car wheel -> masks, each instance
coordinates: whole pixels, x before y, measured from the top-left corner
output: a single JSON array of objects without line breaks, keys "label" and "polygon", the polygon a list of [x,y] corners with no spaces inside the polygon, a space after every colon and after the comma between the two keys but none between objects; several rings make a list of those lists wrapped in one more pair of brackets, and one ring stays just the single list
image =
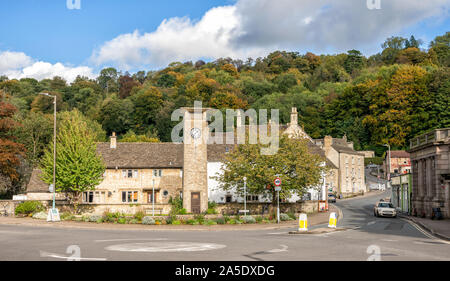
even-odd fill
[{"label": "car wheel", "polygon": [[377,217],[379,216],[377,214],[375,210],[374,212],[374,216]]}]

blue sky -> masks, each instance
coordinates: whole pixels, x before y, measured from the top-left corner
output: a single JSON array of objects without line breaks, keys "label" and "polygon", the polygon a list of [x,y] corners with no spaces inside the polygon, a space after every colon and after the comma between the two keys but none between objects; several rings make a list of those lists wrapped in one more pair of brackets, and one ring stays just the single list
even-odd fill
[{"label": "blue sky", "polygon": [[213,59],[226,56],[243,59],[267,55],[271,51],[279,49],[303,52],[326,53],[344,52],[353,48],[358,49],[367,55],[380,51],[380,45],[388,36],[397,35],[408,37],[412,34],[425,41],[424,48],[437,35],[441,35],[450,30],[449,8],[450,0],[380,0],[381,10],[371,10],[366,7],[366,0],[205,0],[172,0],[168,1],[140,0],[81,0],[81,10],[68,10],[65,0],[1,0],[3,5],[0,11],[0,60],[0,73],[17,78],[31,76],[39,79],[59,73],[70,81],[77,73],[93,77],[102,67],[113,66],[123,70],[154,69],[161,68],[174,61],[196,60],[200,58]]},{"label": "blue sky", "polygon": [[191,1],[181,0],[168,1],[152,0],[81,0],[81,10],[69,10],[66,6],[66,0],[1,0],[8,3],[1,5],[8,8],[0,10],[0,50],[11,50],[24,52],[31,57],[42,59],[51,62],[64,62],[74,64],[82,64],[91,55],[93,48],[121,34],[131,32],[136,29],[144,31],[154,31],[164,19],[176,16],[188,16],[194,18],[199,18],[212,7],[226,4],[231,1],[209,0],[195,0]]}]

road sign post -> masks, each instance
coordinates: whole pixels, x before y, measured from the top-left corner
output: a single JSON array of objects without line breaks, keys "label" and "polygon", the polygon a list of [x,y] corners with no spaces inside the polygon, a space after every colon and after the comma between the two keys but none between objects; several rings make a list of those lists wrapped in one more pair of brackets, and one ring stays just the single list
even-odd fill
[{"label": "road sign post", "polygon": [[280,200],[281,180],[278,176],[274,181],[275,189],[276,192],[277,190],[277,222],[279,225],[280,221],[280,210],[279,206]]}]

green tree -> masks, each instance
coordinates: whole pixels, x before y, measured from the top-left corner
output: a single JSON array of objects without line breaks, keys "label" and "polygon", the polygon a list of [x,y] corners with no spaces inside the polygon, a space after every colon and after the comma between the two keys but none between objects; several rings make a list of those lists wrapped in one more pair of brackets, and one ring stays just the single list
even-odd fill
[{"label": "green tree", "polygon": [[40,112],[35,112],[30,111],[26,115],[22,117],[16,119],[23,125],[16,128],[15,132],[18,142],[24,144],[27,151],[27,158],[30,163],[33,164],[37,163],[42,156],[47,145],[51,142],[53,134],[53,120],[52,115],[45,115]]},{"label": "green tree", "polygon": [[[105,170],[105,167],[100,156],[96,153],[95,133],[89,130],[88,126],[80,112],[75,111],[60,122],[56,148],[57,153],[56,162],[56,191],[66,193],[69,199],[74,206],[76,210],[79,202],[80,194],[85,191],[94,189],[102,180],[102,176]],[[42,180],[49,184],[53,182],[53,144],[50,144],[44,154],[41,165],[42,173]]]},{"label": "green tree", "polygon": [[275,204],[276,193],[273,188],[273,182],[278,173],[282,181],[282,189],[280,192],[280,198],[288,198],[293,194],[297,194],[301,196],[306,193],[308,188],[316,187],[320,184],[320,180],[323,173],[327,172],[327,168],[324,164],[325,159],[316,154],[311,153],[307,139],[296,139],[281,135],[278,152],[273,155],[265,155],[261,154],[261,148],[266,146],[259,144],[245,144],[237,146],[230,153],[226,154],[222,172],[216,179],[222,183],[220,187],[224,190],[236,190],[239,194],[243,194],[243,178],[247,177],[247,194],[259,194],[271,199],[273,204]]}]

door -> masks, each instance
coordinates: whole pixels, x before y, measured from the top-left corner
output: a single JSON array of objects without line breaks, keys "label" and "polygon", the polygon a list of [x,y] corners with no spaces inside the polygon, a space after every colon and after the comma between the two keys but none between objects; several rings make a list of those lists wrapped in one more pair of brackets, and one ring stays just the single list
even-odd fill
[{"label": "door", "polygon": [[191,193],[191,212],[195,214],[199,214],[200,212],[200,193],[198,192],[193,192],[195,193]]}]

